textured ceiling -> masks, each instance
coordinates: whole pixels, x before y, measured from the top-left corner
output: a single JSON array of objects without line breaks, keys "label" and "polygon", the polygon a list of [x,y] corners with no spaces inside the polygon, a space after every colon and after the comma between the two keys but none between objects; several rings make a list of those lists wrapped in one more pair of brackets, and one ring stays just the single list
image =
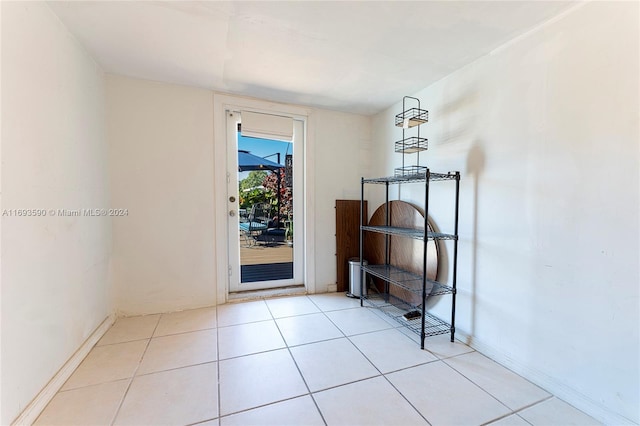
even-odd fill
[{"label": "textured ceiling", "polygon": [[535,1],[426,1],[408,2],[388,1],[366,2],[334,1],[310,2],[305,1],[213,2],[107,2],[60,1],[48,2],[50,7],[107,72],[154,80],[195,86],[271,100],[365,114],[376,113],[399,101],[403,95],[414,93],[570,7],[572,2]]}]

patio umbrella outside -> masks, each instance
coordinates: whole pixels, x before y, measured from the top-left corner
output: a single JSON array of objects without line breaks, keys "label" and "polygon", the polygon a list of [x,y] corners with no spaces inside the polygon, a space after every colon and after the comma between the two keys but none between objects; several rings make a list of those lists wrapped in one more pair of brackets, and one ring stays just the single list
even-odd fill
[{"label": "patio umbrella outside", "polygon": [[238,171],[240,172],[260,170],[264,170],[277,172],[278,185],[277,190],[277,222],[280,223],[280,196],[281,198],[280,190],[281,178],[279,170],[285,167],[284,166],[275,162],[266,159],[250,153],[249,151],[243,150],[238,150]]},{"label": "patio umbrella outside", "polygon": [[254,155],[247,151],[243,150],[238,150],[238,171],[241,172],[259,170],[266,170],[275,171],[284,168],[284,166],[274,162],[258,156]]}]

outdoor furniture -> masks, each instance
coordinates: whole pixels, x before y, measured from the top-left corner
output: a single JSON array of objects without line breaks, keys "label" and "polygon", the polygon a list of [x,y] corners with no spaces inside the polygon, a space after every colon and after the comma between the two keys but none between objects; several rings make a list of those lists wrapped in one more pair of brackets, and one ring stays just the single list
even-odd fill
[{"label": "outdoor furniture", "polygon": [[238,171],[242,172],[262,170],[263,171],[269,171],[276,174],[277,178],[277,188],[276,192],[277,196],[277,204],[276,215],[279,222],[280,220],[280,199],[281,195],[280,191],[281,185],[281,177],[280,170],[285,167],[279,163],[280,159],[280,153],[276,153],[278,159],[277,163],[262,157],[252,154],[248,151],[238,149]]},{"label": "outdoor furniture", "polygon": [[244,239],[246,246],[250,246],[257,243],[260,239],[258,237],[268,229],[268,225],[270,218],[271,205],[267,203],[255,203],[252,207],[248,217],[248,222],[239,222],[239,227]]}]

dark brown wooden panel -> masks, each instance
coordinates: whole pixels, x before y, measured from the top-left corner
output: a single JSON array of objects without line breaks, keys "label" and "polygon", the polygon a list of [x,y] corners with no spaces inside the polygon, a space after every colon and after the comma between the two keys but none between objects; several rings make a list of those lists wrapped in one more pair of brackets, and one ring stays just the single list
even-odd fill
[{"label": "dark brown wooden panel", "polygon": [[[354,257],[359,257],[360,200],[336,200],[336,251],[337,273],[337,291],[342,292],[347,290],[349,285],[349,276],[348,259]],[[364,201],[363,222],[366,226],[368,216],[367,211],[367,201]]]}]

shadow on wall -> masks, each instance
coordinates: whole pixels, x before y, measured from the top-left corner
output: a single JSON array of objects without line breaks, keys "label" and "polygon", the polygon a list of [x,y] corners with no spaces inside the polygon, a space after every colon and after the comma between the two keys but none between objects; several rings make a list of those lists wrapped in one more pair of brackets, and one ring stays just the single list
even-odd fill
[{"label": "shadow on wall", "polygon": [[[434,110],[433,120],[438,129],[438,134],[433,145],[434,151],[433,153],[441,165],[459,170],[463,167],[460,163],[466,156],[466,173],[473,178],[474,182],[473,220],[474,234],[472,243],[473,247],[472,270],[475,269],[477,208],[476,194],[478,177],[484,166],[484,155],[479,143],[474,137],[476,132],[478,94],[474,84],[470,80],[466,85],[449,88],[445,87],[442,93],[442,98],[446,100],[438,109]],[[451,247],[439,240],[438,245],[438,282],[449,283],[452,272],[450,258],[452,254]],[[472,291],[472,305],[475,301],[475,272],[472,272],[473,276]],[[431,298],[426,303],[430,309],[438,303],[438,298]],[[433,224],[436,232],[441,232],[437,225]],[[458,277],[460,277],[460,269],[458,264]],[[476,320],[472,314],[472,321]],[[461,197],[463,192],[461,184]],[[465,182],[465,186],[470,182]]]},{"label": "shadow on wall", "polygon": [[485,166],[485,155],[480,141],[474,141],[471,148],[468,152],[466,166],[467,175],[473,179],[472,225],[471,256],[471,263],[470,267],[471,275],[470,291],[471,295],[471,311],[470,316],[471,320],[470,329],[470,335],[475,335],[476,313],[477,259],[478,235],[477,226],[478,228],[478,201],[479,181]]},{"label": "shadow on wall", "polygon": [[460,94],[448,102],[444,103],[439,112],[439,119],[442,131],[438,141],[441,145],[460,142],[473,131],[475,126],[476,116],[472,111],[475,111],[475,106],[477,98],[477,93],[470,89],[465,92]]},{"label": "shadow on wall", "polygon": [[[478,218],[478,200],[479,180],[485,166],[485,155],[480,141],[474,141],[467,154],[466,165],[466,175],[473,179],[472,224],[471,253],[470,265],[471,277],[470,289],[471,299],[471,314],[470,312],[471,323],[470,334],[473,335],[475,330],[475,324],[477,265],[477,258],[478,234],[477,230]],[[442,241],[438,241],[438,272],[437,281],[445,283],[449,283],[450,272],[449,251],[446,245]],[[427,302],[427,308],[431,308],[438,303],[439,298],[429,298]],[[442,232],[442,231],[429,217],[429,222],[432,227],[434,232]],[[458,278],[460,270],[458,265]]]}]

